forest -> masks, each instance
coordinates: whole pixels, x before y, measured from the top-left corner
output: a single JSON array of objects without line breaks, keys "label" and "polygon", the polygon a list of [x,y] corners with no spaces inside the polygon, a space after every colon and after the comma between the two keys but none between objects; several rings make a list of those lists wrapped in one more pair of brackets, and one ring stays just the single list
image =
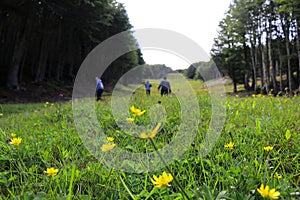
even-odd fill
[{"label": "forest", "polygon": [[244,84],[244,89],[266,94],[272,91],[276,94],[280,91],[291,91],[300,88],[300,0],[234,0],[231,4],[223,19],[219,23],[218,37],[214,41],[214,45],[211,51],[212,58],[220,70],[231,78],[233,82],[233,91],[237,92],[237,84]]},{"label": "forest", "polygon": [[[0,37],[1,41],[0,52],[0,87],[15,89],[19,90],[22,83],[30,83],[39,84],[50,81],[65,84],[72,84],[75,78],[77,72],[83,60],[92,49],[107,38],[120,32],[128,30],[132,28],[125,9],[123,5],[113,0],[66,0],[62,1],[52,0],[0,0]],[[108,70],[104,72],[103,79],[107,84],[116,82],[120,76],[134,66],[140,64],[144,64],[141,52],[138,50],[126,54],[120,57],[112,63]],[[130,45],[137,45],[137,42],[133,36],[127,39],[133,41]]]}]

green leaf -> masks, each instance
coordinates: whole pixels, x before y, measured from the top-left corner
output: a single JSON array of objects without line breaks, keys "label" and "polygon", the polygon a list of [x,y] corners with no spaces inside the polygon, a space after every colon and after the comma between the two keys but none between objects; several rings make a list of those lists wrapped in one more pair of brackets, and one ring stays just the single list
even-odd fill
[{"label": "green leaf", "polygon": [[285,134],[286,139],[289,140],[291,136],[291,134],[290,130],[287,130]]},{"label": "green leaf", "polygon": [[38,200],[43,199],[46,195],[46,193],[44,192],[38,192],[36,196],[35,195],[34,200]]}]

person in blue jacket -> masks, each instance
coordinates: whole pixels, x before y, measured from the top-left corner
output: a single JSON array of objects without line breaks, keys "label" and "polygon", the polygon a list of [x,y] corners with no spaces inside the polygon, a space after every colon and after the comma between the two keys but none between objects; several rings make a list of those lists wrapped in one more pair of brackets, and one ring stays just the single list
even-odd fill
[{"label": "person in blue jacket", "polygon": [[147,95],[150,95],[152,84],[151,86],[151,82],[150,84],[148,80],[145,84],[146,92]]},{"label": "person in blue jacket", "polygon": [[98,77],[96,77],[96,94],[97,98],[96,99],[97,101],[102,100],[102,94],[104,90],[104,86],[101,79]]},{"label": "person in blue jacket", "polygon": [[158,87],[158,91],[161,90],[161,96],[165,95],[169,95],[167,94],[171,93],[171,88],[170,83],[165,76],[162,81],[160,83]]}]

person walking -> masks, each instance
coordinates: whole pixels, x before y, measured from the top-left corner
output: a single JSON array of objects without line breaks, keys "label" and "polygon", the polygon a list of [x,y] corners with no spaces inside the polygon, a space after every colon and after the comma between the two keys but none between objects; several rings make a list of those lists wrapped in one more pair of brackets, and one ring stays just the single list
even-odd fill
[{"label": "person walking", "polygon": [[166,77],[163,77],[163,79],[160,83],[158,87],[158,92],[161,88],[161,96],[165,95],[163,94],[168,95],[170,92],[171,94],[171,87],[169,82]]},{"label": "person walking", "polygon": [[148,81],[146,81],[145,86],[146,91],[146,95],[150,95],[151,91],[151,87],[152,87],[151,83]]},{"label": "person walking", "polygon": [[96,101],[102,100],[102,94],[104,90],[104,86],[101,79],[98,77],[96,77],[96,97],[97,95]]}]

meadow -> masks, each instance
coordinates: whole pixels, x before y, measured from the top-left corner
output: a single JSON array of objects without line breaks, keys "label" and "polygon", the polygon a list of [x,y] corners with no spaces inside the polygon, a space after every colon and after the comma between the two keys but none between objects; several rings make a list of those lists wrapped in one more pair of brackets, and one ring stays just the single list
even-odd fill
[{"label": "meadow", "polygon": [[[199,81],[189,81],[196,93],[199,110],[199,119],[195,127],[195,137],[187,139],[192,141],[182,156],[175,159],[166,165],[163,159],[153,164],[159,166],[157,170],[145,168],[141,165],[134,165],[129,162],[123,163],[128,170],[123,171],[109,165],[111,157],[108,153],[118,148],[133,153],[147,153],[162,149],[175,140],[178,135],[183,116],[181,110],[181,106],[175,95],[168,97],[161,97],[156,90],[157,83],[153,83],[152,96],[146,96],[143,86],[136,90],[129,103],[126,129],[120,126],[118,121],[111,111],[111,96],[105,96],[105,101],[97,102],[95,108],[99,125],[107,137],[98,148],[100,159],[89,151],[86,147],[86,143],[98,135],[87,124],[85,129],[91,138],[85,139],[80,137],[74,124],[74,117],[72,111],[72,101],[64,102],[46,102],[38,104],[2,104],[0,109],[0,153],[0,199],[140,199],[238,199],[300,199],[300,145],[300,97],[279,97],[256,95],[243,96],[231,95],[226,95],[226,115],[225,122],[220,135],[216,140],[210,152],[206,156],[201,156],[202,148],[201,144],[210,126],[212,109],[212,103],[209,92]],[[150,106],[159,104],[163,111],[156,116]],[[147,127],[143,133],[130,128],[133,124]],[[193,110],[191,110],[187,120],[193,120]],[[156,121],[151,125],[150,120]]]}]

